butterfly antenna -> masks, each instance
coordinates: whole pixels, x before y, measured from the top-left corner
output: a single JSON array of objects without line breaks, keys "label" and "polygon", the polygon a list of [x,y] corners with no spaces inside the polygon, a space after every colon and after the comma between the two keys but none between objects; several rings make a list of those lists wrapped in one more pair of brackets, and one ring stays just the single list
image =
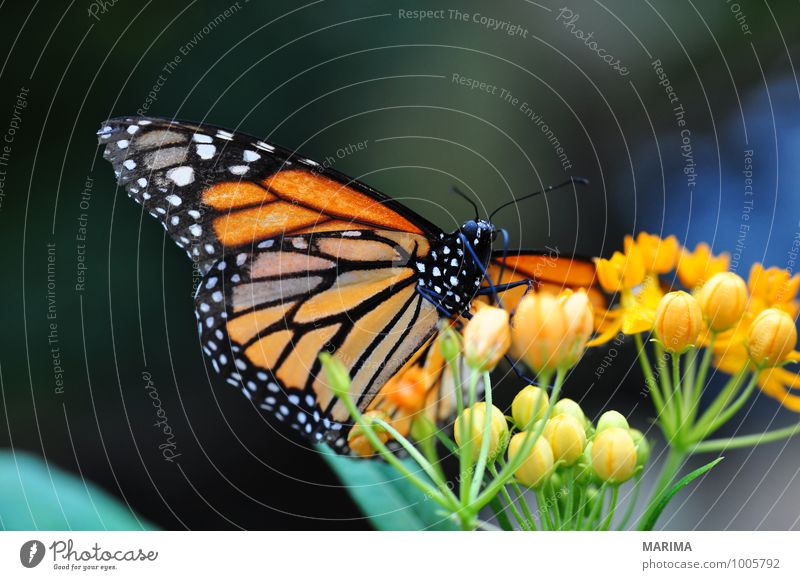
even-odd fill
[{"label": "butterfly antenna", "polygon": [[473,208],[475,212],[475,219],[478,220],[479,216],[479,210],[476,203],[466,194],[460,190],[457,186],[453,185],[451,188],[453,192],[465,199]]},{"label": "butterfly antenna", "polygon": [[550,186],[538,191],[516,198],[497,207],[489,216],[489,222],[491,218],[501,210],[508,206],[515,204],[538,195],[550,192],[572,184],[581,185],[589,185],[589,180],[582,177],[570,177],[569,179],[556,185]]}]

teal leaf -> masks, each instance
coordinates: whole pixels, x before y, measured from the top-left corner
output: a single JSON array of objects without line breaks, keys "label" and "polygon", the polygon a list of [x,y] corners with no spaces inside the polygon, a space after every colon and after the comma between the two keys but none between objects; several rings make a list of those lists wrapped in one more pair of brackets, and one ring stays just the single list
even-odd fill
[{"label": "teal leaf", "polygon": [[[317,446],[322,455],[344,485],[355,502],[377,530],[454,530],[458,528],[446,516],[441,506],[415,487],[390,465],[380,459],[365,459],[344,457],[336,454],[328,447]],[[408,470],[423,477],[419,467],[413,460],[407,458],[402,460]]]},{"label": "teal leaf", "polygon": [[671,499],[684,487],[708,471],[724,458],[720,457],[693,471],[681,479],[672,487],[663,491],[659,497],[651,504],[653,506],[643,515],[642,522],[639,530],[648,531],[652,530],[661,514]]},{"label": "teal leaf", "polygon": [[140,530],[155,529],[150,523],[133,513],[131,509],[114,497],[93,484],[44,461],[40,458],[27,453],[0,450],[0,530]]}]

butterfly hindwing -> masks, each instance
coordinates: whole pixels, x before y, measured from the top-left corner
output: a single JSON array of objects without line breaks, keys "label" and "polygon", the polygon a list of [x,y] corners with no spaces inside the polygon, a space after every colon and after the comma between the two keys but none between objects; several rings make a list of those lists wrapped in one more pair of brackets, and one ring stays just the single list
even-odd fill
[{"label": "butterfly hindwing", "polygon": [[[546,290],[557,295],[562,290],[584,288],[587,292],[591,301],[596,307],[603,308],[607,306],[605,295],[600,288],[596,275],[596,269],[593,261],[578,257],[561,255],[554,249],[549,250],[522,250],[510,252],[494,251],[487,271],[495,285],[506,284],[530,280],[532,290]],[[506,308],[513,310],[527,289],[524,285],[502,292],[502,299]]]},{"label": "butterfly hindwing", "polygon": [[368,409],[384,385],[428,342],[436,330],[439,316],[434,307],[416,292],[417,272],[413,265],[416,258],[428,252],[428,239],[417,234],[379,230],[353,230],[338,232],[319,232],[260,241],[254,252],[227,254],[211,268],[197,292],[196,308],[203,347],[213,366],[232,385],[242,390],[258,407],[307,434],[328,440],[338,452],[347,452],[346,435],[351,420],[342,403],[334,399],[324,380],[318,358],[322,350],[336,354],[352,375],[352,395],[361,410]]}]

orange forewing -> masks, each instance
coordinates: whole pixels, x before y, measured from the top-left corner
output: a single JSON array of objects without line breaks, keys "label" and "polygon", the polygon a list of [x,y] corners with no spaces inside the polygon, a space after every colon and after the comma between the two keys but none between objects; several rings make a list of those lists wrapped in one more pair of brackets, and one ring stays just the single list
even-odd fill
[{"label": "orange forewing", "polygon": [[305,169],[288,169],[277,172],[263,180],[260,184],[248,181],[229,181],[215,184],[202,193],[203,203],[224,213],[214,219],[213,226],[218,239],[226,246],[238,246],[278,236],[328,231],[373,228],[423,234],[419,227],[397,212],[366,194],[332,179]]}]

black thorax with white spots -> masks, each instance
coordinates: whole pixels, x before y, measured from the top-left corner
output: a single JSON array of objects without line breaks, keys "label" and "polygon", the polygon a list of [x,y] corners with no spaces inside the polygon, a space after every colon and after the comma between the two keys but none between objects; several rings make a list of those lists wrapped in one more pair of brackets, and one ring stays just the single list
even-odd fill
[{"label": "black thorax with white spots", "polygon": [[470,303],[480,288],[491,254],[494,227],[484,220],[468,221],[458,230],[450,234],[441,234],[439,239],[432,242],[430,254],[417,260],[416,266],[419,273],[418,290],[423,296],[451,315],[468,313]]}]

